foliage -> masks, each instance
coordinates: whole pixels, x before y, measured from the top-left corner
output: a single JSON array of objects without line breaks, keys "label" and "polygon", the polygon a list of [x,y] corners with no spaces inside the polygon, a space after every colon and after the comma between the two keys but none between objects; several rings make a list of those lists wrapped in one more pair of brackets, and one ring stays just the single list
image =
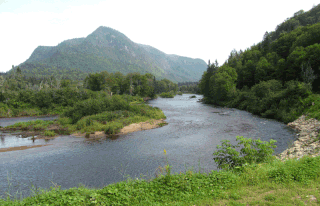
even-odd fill
[{"label": "foliage", "polygon": [[174,98],[174,96],[175,96],[173,91],[169,92],[162,92],[159,96],[163,98]]},{"label": "foliage", "polygon": [[[271,139],[270,142],[262,141],[260,139],[256,140],[253,140],[249,138],[245,138],[242,136],[238,136],[235,138],[239,141],[238,145],[231,145],[229,140],[222,140],[222,146],[217,146],[218,151],[217,151],[212,154],[217,156],[212,159],[218,164],[218,168],[225,169],[232,169],[241,167],[247,164],[258,163],[262,163],[268,160],[271,156],[274,151],[275,150],[271,149],[277,147],[273,144],[277,141]],[[245,146],[239,152],[235,150],[241,145]]]},{"label": "foliage", "polygon": [[[266,32],[261,42],[243,51],[232,50],[228,59],[221,67],[216,64],[211,65],[209,60],[207,71],[203,73],[202,78],[198,84],[201,92],[204,96],[204,102],[222,106],[236,107],[264,117],[273,118],[287,123],[294,120],[303,114],[308,106],[303,103],[310,94],[320,92],[320,85],[319,81],[315,81],[320,74],[320,47],[318,39],[320,25],[319,18],[320,7],[319,5],[308,12],[303,13],[299,12],[277,27],[275,32]],[[317,18],[314,22],[310,23],[309,18]]]},{"label": "foliage", "polygon": [[57,135],[54,131],[46,130],[45,129],[44,134],[45,136],[49,136],[52,137]]},{"label": "foliage", "polygon": [[[178,82],[178,88],[179,86],[178,90],[182,93],[187,93],[198,94],[200,93],[200,89],[198,85],[198,82],[181,82],[183,83]],[[180,94],[179,92],[178,94]]]},{"label": "foliage", "polygon": [[[63,191],[60,186],[55,185],[48,190],[40,189],[35,195],[21,199],[13,199],[8,195],[7,199],[0,199],[0,204],[6,206],[17,205],[195,205],[217,205],[222,203],[229,205],[244,205],[248,204],[253,205],[261,204],[270,205],[284,205],[300,203],[303,204],[310,199],[306,196],[312,194],[314,197],[319,198],[318,194],[320,159],[319,157],[314,158],[306,156],[298,160],[294,159],[283,162],[279,160],[273,159],[268,162],[259,164],[254,163],[246,165],[240,174],[237,170],[223,170],[217,171],[213,170],[207,173],[198,173],[192,170],[187,171],[179,174],[171,174],[171,167],[168,163],[164,168],[159,167],[161,175],[148,180],[142,178],[133,179],[129,177],[126,181],[110,184],[102,188],[88,188],[82,185],[72,188]],[[292,198],[292,193],[299,193],[301,201],[297,198]],[[162,175],[165,171],[166,175]],[[276,193],[271,191],[279,191]]]}]

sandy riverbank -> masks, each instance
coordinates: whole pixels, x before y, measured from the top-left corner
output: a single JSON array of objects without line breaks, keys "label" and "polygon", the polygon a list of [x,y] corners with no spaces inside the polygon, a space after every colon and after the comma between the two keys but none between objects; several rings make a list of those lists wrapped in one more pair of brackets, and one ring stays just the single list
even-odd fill
[{"label": "sandy riverbank", "polygon": [[[161,120],[149,120],[145,122],[135,123],[129,125],[122,128],[119,133],[116,134],[118,135],[122,135],[133,132],[137,131],[153,129],[155,128],[162,127],[158,124],[162,123],[166,123],[164,119],[159,119]],[[102,138],[108,136],[102,131],[97,131],[93,134],[90,134],[90,138]],[[84,133],[74,133],[71,135],[75,136],[80,137],[85,137],[86,134]]]},{"label": "sandy riverbank", "polygon": [[[162,123],[166,123],[163,118],[159,120],[149,120],[145,122],[135,123],[129,125],[124,127],[120,131],[117,135],[121,135],[137,131],[153,129],[155,128],[162,127],[158,124]],[[24,137],[37,136],[33,138],[35,139],[53,139],[59,135],[52,137],[50,137],[39,135],[39,132],[31,131],[26,131],[16,134]],[[0,152],[7,152],[11,151],[22,150],[39,147],[50,145],[53,145],[51,144],[46,144],[44,145],[24,146],[12,147],[4,148],[0,149]],[[103,138],[108,136],[102,131],[96,131],[94,134],[90,134],[89,140],[90,139],[98,139]],[[83,137],[85,137],[86,133],[73,133],[72,136]],[[54,125],[50,127],[51,130],[58,129],[60,129],[55,125]]]},{"label": "sandy riverbank", "polygon": [[7,152],[12,151],[23,150],[33,148],[46,146],[51,145],[53,144],[44,144],[46,145],[41,145],[25,146],[14,147],[2,148],[1,147],[0,152]]}]

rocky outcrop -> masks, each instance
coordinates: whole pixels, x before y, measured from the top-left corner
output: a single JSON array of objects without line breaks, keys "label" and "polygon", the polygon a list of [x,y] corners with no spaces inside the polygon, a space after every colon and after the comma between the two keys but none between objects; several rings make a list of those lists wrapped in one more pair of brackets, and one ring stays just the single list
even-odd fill
[{"label": "rocky outcrop", "polygon": [[284,151],[280,154],[276,156],[279,159],[283,160],[287,159],[296,158],[300,159],[302,157],[306,155],[310,155],[314,157],[315,157],[320,155],[320,141],[318,135],[320,131],[320,121],[317,120],[313,118],[307,119],[306,120],[306,115],[303,115],[296,120],[294,122],[288,123],[288,126],[292,128],[298,132],[297,136],[298,136],[297,140],[293,142],[292,146]]}]

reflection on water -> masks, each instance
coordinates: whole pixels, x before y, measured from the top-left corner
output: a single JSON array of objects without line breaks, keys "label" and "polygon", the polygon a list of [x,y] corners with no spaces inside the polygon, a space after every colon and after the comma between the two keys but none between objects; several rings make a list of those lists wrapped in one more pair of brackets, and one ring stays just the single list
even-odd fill
[{"label": "reflection on water", "polygon": [[[64,189],[75,187],[80,183],[84,184],[89,187],[100,187],[126,179],[126,174],[133,178],[146,174],[146,179],[154,177],[157,168],[166,164],[166,156],[171,166],[173,173],[182,172],[192,168],[198,171],[198,165],[200,160],[201,172],[207,172],[216,169],[212,154],[223,139],[230,140],[232,144],[236,144],[235,137],[239,135],[255,139],[260,138],[265,141],[272,139],[277,140],[276,154],[287,148],[287,143],[295,138],[295,132],[282,123],[258,117],[247,112],[235,109],[221,108],[203,104],[196,101],[202,97],[198,95],[194,99],[189,98],[190,94],[186,94],[170,99],[161,99],[152,100],[148,103],[163,110],[167,118],[168,125],[163,127],[150,130],[140,131],[108,139],[104,138],[94,141],[89,141],[85,139],[71,136],[62,136],[50,141],[52,145],[24,150],[0,153],[0,189],[7,189],[7,172],[11,172],[14,186],[20,184],[23,195],[29,195],[30,180],[36,187],[48,188],[52,185],[51,181],[59,185]],[[23,139],[16,140],[12,134],[10,138],[5,136],[3,140],[6,146],[11,141],[28,141]],[[163,153],[164,148],[168,152],[165,157]],[[0,191],[0,195],[4,195],[4,191]],[[38,145],[38,139],[33,143]]]},{"label": "reflection on water", "polygon": [[[13,147],[26,146],[31,146],[47,144],[50,140],[39,139],[35,139],[31,136],[24,138],[16,132],[14,133],[2,133],[0,130],[0,139],[1,137],[0,149],[1,151],[1,148]],[[57,116],[53,116],[49,117],[32,117],[4,118],[0,118],[0,126],[4,127],[15,124],[15,123],[20,122],[25,122],[33,120],[41,119],[42,120],[52,120],[57,119]]]}]

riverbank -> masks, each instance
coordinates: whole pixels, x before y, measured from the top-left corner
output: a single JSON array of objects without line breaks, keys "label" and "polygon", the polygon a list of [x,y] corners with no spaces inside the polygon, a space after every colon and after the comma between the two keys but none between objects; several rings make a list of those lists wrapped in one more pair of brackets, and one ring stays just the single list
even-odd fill
[{"label": "riverbank", "polygon": [[20,150],[25,150],[27,149],[40,147],[52,145],[53,144],[47,144],[45,145],[41,145],[25,146],[14,147],[2,148],[0,149],[0,153],[3,152],[15,151]]},{"label": "riverbank", "polygon": [[[62,189],[57,185],[53,185],[53,188],[46,190],[39,190],[32,196],[22,199],[14,201],[10,195],[11,200],[0,202],[3,205],[57,205],[61,204],[74,205],[188,205],[192,206],[217,205],[295,205],[303,204],[316,205],[320,199],[318,187],[320,182],[319,177],[320,162],[319,157],[311,158],[305,156],[297,160],[293,160],[281,161],[276,159],[265,163],[248,165],[244,167],[242,171],[237,170],[233,171],[213,171],[206,173],[200,173],[200,162],[199,165],[199,172],[193,170],[189,170],[184,173],[176,174],[169,173],[171,166],[168,164],[158,169],[161,174],[155,178],[150,180],[138,179],[130,179],[105,186],[104,188],[94,189],[87,186],[79,186],[76,188]],[[167,147],[161,147],[170,152]],[[166,159],[166,152],[163,157]]]},{"label": "riverbank", "polygon": [[280,160],[296,158],[300,159],[302,157],[306,155],[310,155],[313,157],[320,156],[320,140],[319,136],[320,126],[320,121],[314,118],[310,118],[309,119],[307,115],[303,115],[293,122],[288,123],[287,125],[292,128],[299,133],[296,135],[298,136],[297,140],[292,143],[291,147],[290,147],[277,156],[277,158],[282,159]]},{"label": "riverbank", "polygon": [[[114,183],[100,189],[89,188],[83,185],[76,188],[72,188],[65,190],[60,189],[60,186],[55,184],[48,190],[38,189],[34,195],[23,199],[12,199],[13,196],[9,196],[6,200],[0,198],[0,204],[6,206],[17,205],[130,205],[174,205],[185,206],[232,205],[318,205],[320,198],[319,188],[320,182],[320,157],[304,157],[298,160],[288,160],[284,162],[277,160],[270,161],[262,164],[253,164],[245,166],[242,172],[220,170],[207,173],[202,173],[191,170],[178,174],[170,174],[170,168],[169,164],[159,168],[160,173],[156,178],[149,180],[129,178],[125,181]],[[313,165],[309,168],[305,165]]]},{"label": "riverbank", "polygon": [[[152,119],[144,122],[134,123],[124,127],[117,133],[114,135],[122,135],[127,134],[133,132],[139,131],[152,129],[160,127],[167,124],[165,121],[165,119],[155,120],[157,119]],[[91,132],[88,136],[87,133],[82,133],[78,132],[71,134],[71,135],[79,137],[94,138],[92,139],[101,138],[111,136],[104,133],[106,132],[100,131],[95,131],[92,135]]]},{"label": "riverbank", "polygon": [[[111,138],[116,135],[117,136],[127,134],[133,132],[152,129],[156,128],[161,127],[168,124],[164,119],[150,119],[143,122],[133,123],[125,126],[116,133],[111,135],[107,134],[103,131],[96,131],[89,133],[82,133],[78,131],[71,134],[73,136],[80,137],[84,137],[88,140],[92,140],[104,138]],[[46,131],[53,131],[49,134],[55,134],[51,136],[42,135],[41,131],[20,131],[19,130],[23,129],[27,129],[31,130],[33,129],[32,125],[27,126],[27,128],[19,126],[20,127],[6,128],[0,128],[0,131],[7,132],[19,131],[20,132],[15,133],[16,136],[20,136],[22,138],[30,138],[30,141],[34,141],[37,139],[41,139],[48,140],[53,139],[59,136],[58,133],[69,133],[67,128],[63,127],[55,122],[49,125],[46,129]],[[0,149],[0,152],[7,152],[19,150],[23,150],[50,145],[52,144],[47,144],[43,145],[21,146],[4,148]]]}]

